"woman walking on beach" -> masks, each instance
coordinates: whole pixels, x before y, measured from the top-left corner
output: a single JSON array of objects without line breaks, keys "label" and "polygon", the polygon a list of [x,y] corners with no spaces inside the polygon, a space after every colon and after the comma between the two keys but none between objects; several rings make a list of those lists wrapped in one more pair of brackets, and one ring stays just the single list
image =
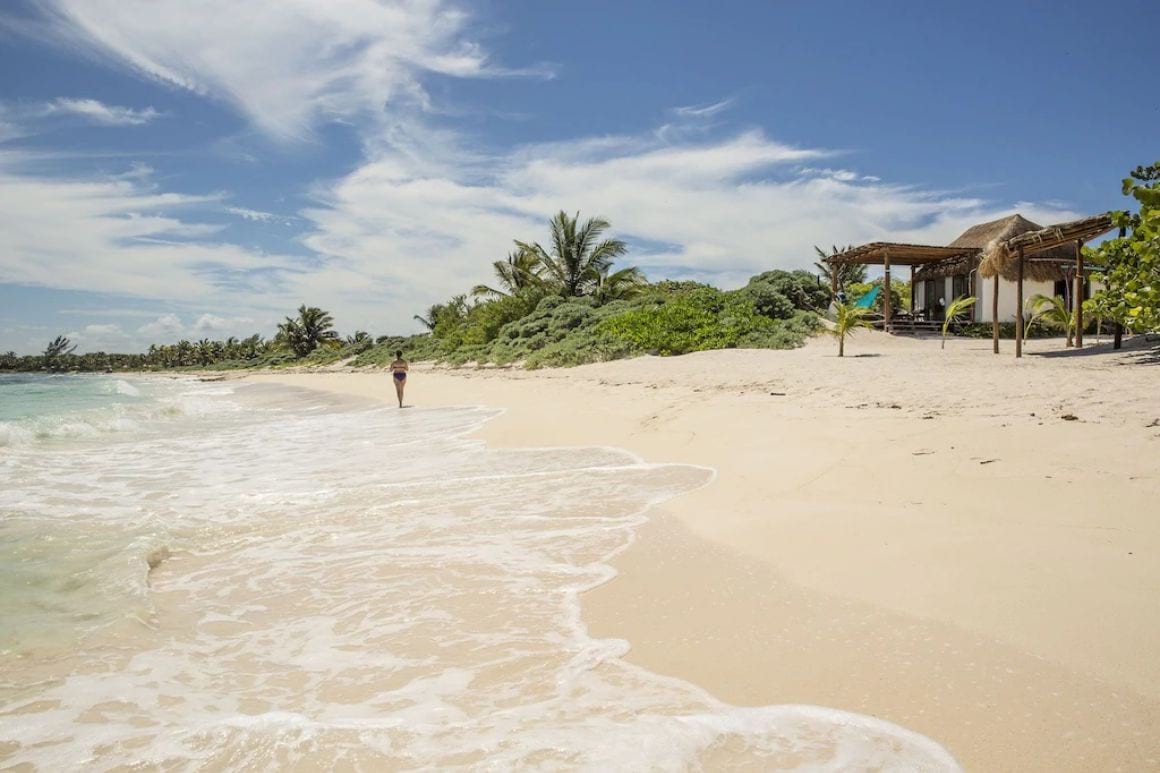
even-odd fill
[{"label": "woman walking on beach", "polygon": [[403,359],[403,352],[400,350],[396,352],[396,358],[390,365],[390,370],[392,374],[398,399],[399,406],[400,410],[403,406],[404,392],[409,366],[407,361]]}]

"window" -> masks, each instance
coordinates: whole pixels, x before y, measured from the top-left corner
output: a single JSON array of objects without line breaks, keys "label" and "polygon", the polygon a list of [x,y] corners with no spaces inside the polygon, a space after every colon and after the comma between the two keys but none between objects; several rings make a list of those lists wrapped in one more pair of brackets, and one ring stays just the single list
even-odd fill
[{"label": "window", "polygon": [[956,275],[952,277],[952,288],[951,297],[952,299],[970,295],[969,282],[969,277],[966,275]]}]

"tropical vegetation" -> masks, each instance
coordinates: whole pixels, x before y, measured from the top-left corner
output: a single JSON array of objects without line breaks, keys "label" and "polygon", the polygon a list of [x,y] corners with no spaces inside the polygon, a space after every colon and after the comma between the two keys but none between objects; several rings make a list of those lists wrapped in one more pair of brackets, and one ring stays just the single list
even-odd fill
[{"label": "tropical vegetation", "polygon": [[945,350],[946,341],[952,325],[959,322],[977,301],[977,297],[964,295],[953,299],[949,305],[945,308],[944,319],[941,328],[941,348]]},{"label": "tropical vegetation", "polygon": [[1030,313],[1027,327],[1029,331],[1043,327],[1065,332],[1067,339],[1067,346],[1071,346],[1075,327],[1075,317],[1062,298],[1058,296],[1048,296],[1041,294],[1035,294],[1028,299],[1025,308]]},{"label": "tropical vegetation", "polygon": [[1135,199],[1139,208],[1135,214],[1124,211],[1113,213],[1114,222],[1120,229],[1120,236],[1103,241],[1097,248],[1085,250],[1087,260],[1104,268],[1101,278],[1102,288],[1085,303],[1085,311],[1098,317],[1118,323],[1129,331],[1144,332],[1160,330],[1160,160],[1150,165],[1137,167],[1123,180],[1122,193]]},{"label": "tropical vegetation", "polygon": [[[191,341],[154,345],[143,354],[74,354],[67,339],[56,340],[42,356],[0,355],[0,369],[49,370],[98,370],[195,368],[216,369],[321,365],[344,362],[354,367],[386,365],[401,348],[411,360],[436,360],[455,365],[470,363],[503,365],[521,363],[527,367],[566,366],[644,354],[667,356],[708,349],[741,347],[786,348],[798,346],[815,333],[830,301],[829,286],[809,272],[772,270],[752,277],[744,287],[726,291],[702,283],[683,281],[648,282],[638,267],[617,264],[629,252],[625,242],[608,236],[612,224],[603,217],[584,218],[561,211],[551,218],[546,242],[516,240],[507,258],[492,263],[494,279],[432,306],[414,318],[425,330],[420,335],[372,337],[366,330],[340,337],[331,314],[320,308],[304,305],[278,325],[274,337]],[[864,272],[844,273],[845,281],[864,279]]]},{"label": "tropical vegetation", "polygon": [[872,312],[867,308],[857,306],[851,301],[834,303],[834,318],[832,327],[827,328],[830,334],[836,337],[839,345],[838,356],[844,358],[844,348],[846,337],[853,334],[857,330],[861,328],[871,328],[872,326],[869,316]]}]

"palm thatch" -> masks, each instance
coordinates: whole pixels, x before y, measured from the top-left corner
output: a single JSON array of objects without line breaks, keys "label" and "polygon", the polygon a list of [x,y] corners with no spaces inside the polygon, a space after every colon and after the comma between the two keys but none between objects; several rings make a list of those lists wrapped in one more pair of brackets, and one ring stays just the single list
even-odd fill
[{"label": "palm thatch", "polygon": [[986,249],[980,272],[984,277],[993,277],[997,272],[1009,280],[1017,276],[1019,249],[1023,248],[1024,260],[1024,275],[1034,279],[1046,271],[1054,271],[1052,278],[1062,278],[1062,269],[1075,261],[1075,241],[1090,241],[1114,228],[1110,212],[1041,228],[1023,230],[1000,242],[993,243]]},{"label": "palm thatch", "polygon": [[965,275],[978,268],[982,258],[982,251],[976,250],[972,252],[963,253],[954,257],[923,265],[916,270],[915,277],[916,282],[959,275]]},{"label": "palm thatch", "polygon": [[1058,281],[1066,278],[1065,269],[1075,264],[1075,241],[1091,239],[1111,229],[1110,215],[1104,214],[1054,225],[1044,228],[1017,215],[970,229],[960,239],[977,230],[991,225],[994,235],[984,246],[982,262],[979,267],[980,275],[988,279],[998,274],[1011,281],[1017,280],[1019,247],[1023,247],[1024,261],[1024,278],[1037,281]]},{"label": "palm thatch", "polygon": [[[977,249],[975,253],[925,266],[917,272],[916,279],[926,280],[949,276],[967,274],[976,269],[985,277],[994,276],[994,271],[989,273],[985,267],[987,257],[996,251],[1003,250],[1008,240],[1026,233],[1041,231],[1042,227],[1018,214],[971,226],[948,246]],[[1031,256],[1030,251],[1024,267],[1025,279],[1041,281],[1054,281],[1064,278],[1059,261],[1073,261],[1074,253],[1070,247],[1058,247],[1051,251]],[[1013,265],[1003,272],[1004,277],[1011,280],[1016,278],[1017,266]]]}]

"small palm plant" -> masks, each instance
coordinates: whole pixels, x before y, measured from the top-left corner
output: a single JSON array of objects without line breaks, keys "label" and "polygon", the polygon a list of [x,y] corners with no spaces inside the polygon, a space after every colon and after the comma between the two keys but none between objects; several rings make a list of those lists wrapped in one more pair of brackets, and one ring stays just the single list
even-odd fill
[{"label": "small palm plant", "polygon": [[976,302],[977,298],[973,296],[960,296],[952,300],[945,310],[945,317],[941,329],[942,339],[941,348],[945,350],[945,345],[951,325],[955,322],[957,318],[965,314]]},{"label": "small palm plant", "polygon": [[1048,296],[1041,294],[1037,294],[1028,299],[1027,306],[1032,314],[1028,326],[1028,332],[1037,325],[1044,325],[1063,329],[1067,337],[1067,345],[1071,346],[1075,320],[1073,315],[1067,308],[1063,299],[1057,296]]},{"label": "small palm plant", "polygon": [[859,307],[849,302],[835,304],[835,311],[834,326],[829,332],[838,338],[839,344],[838,357],[844,357],[844,344],[846,336],[853,333],[857,328],[872,328],[871,322],[868,318],[872,310],[866,308]]}]

